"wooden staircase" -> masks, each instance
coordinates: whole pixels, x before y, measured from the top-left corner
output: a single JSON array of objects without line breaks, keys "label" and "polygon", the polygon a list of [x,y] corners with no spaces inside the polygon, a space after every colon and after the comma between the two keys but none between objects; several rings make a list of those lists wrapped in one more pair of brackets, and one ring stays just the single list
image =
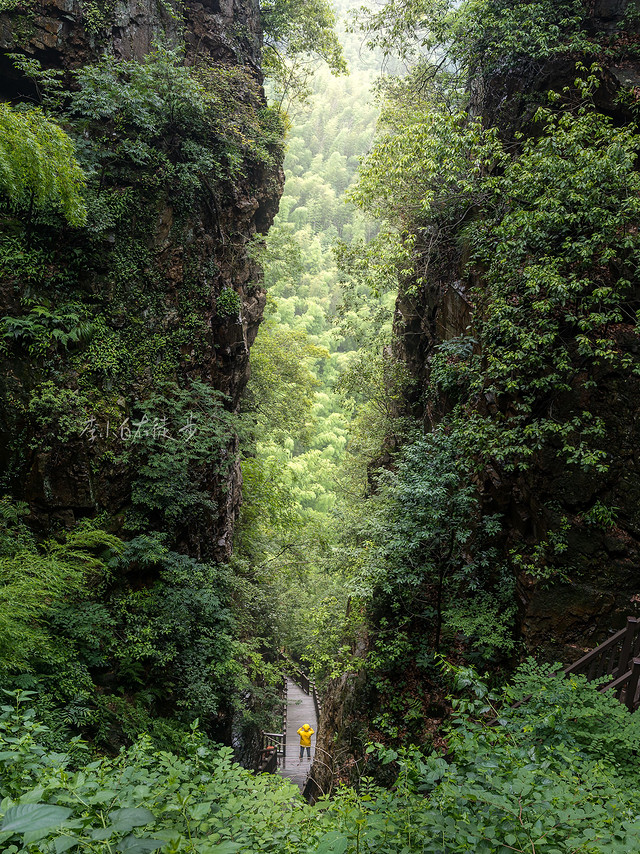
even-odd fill
[{"label": "wooden staircase", "polygon": [[626,627],[617,632],[600,645],[584,655],[577,661],[565,669],[565,675],[577,674],[586,676],[589,681],[603,677],[609,677],[609,681],[602,684],[598,689],[602,692],[613,691],[619,701],[625,704],[632,712],[640,707],[640,618],[628,617]]}]

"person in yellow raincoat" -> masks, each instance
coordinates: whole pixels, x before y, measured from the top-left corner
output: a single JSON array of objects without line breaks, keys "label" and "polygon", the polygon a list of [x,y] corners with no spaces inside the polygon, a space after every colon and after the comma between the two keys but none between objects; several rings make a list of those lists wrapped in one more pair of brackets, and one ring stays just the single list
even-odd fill
[{"label": "person in yellow raincoat", "polygon": [[300,737],[300,760],[303,760],[304,751],[305,747],[307,751],[307,758],[310,759],[311,737],[314,733],[314,731],[309,724],[305,724],[296,731]]}]

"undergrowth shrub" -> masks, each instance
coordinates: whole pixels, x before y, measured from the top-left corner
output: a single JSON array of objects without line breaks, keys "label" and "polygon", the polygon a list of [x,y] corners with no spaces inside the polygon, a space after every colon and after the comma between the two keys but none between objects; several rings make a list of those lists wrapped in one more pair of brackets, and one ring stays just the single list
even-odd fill
[{"label": "undergrowth shrub", "polygon": [[[195,726],[182,736],[176,752],[157,751],[146,737],[115,757],[93,758],[76,739],[63,752],[52,752],[46,745],[48,731],[29,708],[29,693],[10,693],[0,715],[0,840],[7,854],[58,854],[67,850],[140,854],[155,850],[169,854],[227,854],[234,852],[285,851],[291,854],[440,854],[467,850],[487,854],[546,852],[550,854],[612,854],[636,850],[640,841],[639,771],[628,746],[639,737],[638,724],[626,708],[579,677],[564,680],[530,664],[520,672],[516,687],[494,697],[471,669],[458,670],[455,681],[467,697],[449,736],[449,756],[427,755],[408,745],[400,751],[371,744],[369,756],[394,771],[395,785],[385,790],[363,776],[356,788],[343,786],[311,808],[301,799],[297,788],[276,775],[255,776],[232,762],[232,750],[207,743]],[[507,703],[523,692],[533,692],[532,702],[515,709]],[[487,726],[480,717],[498,709],[502,724]],[[597,736],[608,714],[616,722],[603,741]],[[550,714],[559,727],[550,737]]]}]

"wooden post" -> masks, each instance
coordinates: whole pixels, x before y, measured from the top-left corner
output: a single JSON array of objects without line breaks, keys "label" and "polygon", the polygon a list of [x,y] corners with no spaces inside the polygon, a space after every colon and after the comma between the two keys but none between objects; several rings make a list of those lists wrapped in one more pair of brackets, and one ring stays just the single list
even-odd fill
[{"label": "wooden post", "polygon": [[631,675],[627,684],[625,703],[628,709],[633,712],[635,708],[636,693],[640,679],[640,658],[634,658],[631,670]]},{"label": "wooden post", "polygon": [[626,629],[618,662],[616,675],[621,675],[630,669],[630,660],[632,651],[633,641],[638,628],[638,619],[628,616]]}]

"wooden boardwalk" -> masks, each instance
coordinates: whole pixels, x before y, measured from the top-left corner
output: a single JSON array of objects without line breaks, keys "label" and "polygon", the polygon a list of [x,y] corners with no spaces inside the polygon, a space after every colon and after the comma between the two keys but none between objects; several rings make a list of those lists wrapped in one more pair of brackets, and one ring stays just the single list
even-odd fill
[{"label": "wooden boardwalk", "polygon": [[[286,741],[286,754],[279,770],[280,774],[299,786],[302,791],[314,757],[318,726],[313,696],[305,693],[292,679],[287,676],[287,718]],[[302,762],[299,758],[299,750],[300,738],[296,731],[305,723],[309,724],[316,733],[312,738],[311,759],[307,759],[306,751]]]}]

